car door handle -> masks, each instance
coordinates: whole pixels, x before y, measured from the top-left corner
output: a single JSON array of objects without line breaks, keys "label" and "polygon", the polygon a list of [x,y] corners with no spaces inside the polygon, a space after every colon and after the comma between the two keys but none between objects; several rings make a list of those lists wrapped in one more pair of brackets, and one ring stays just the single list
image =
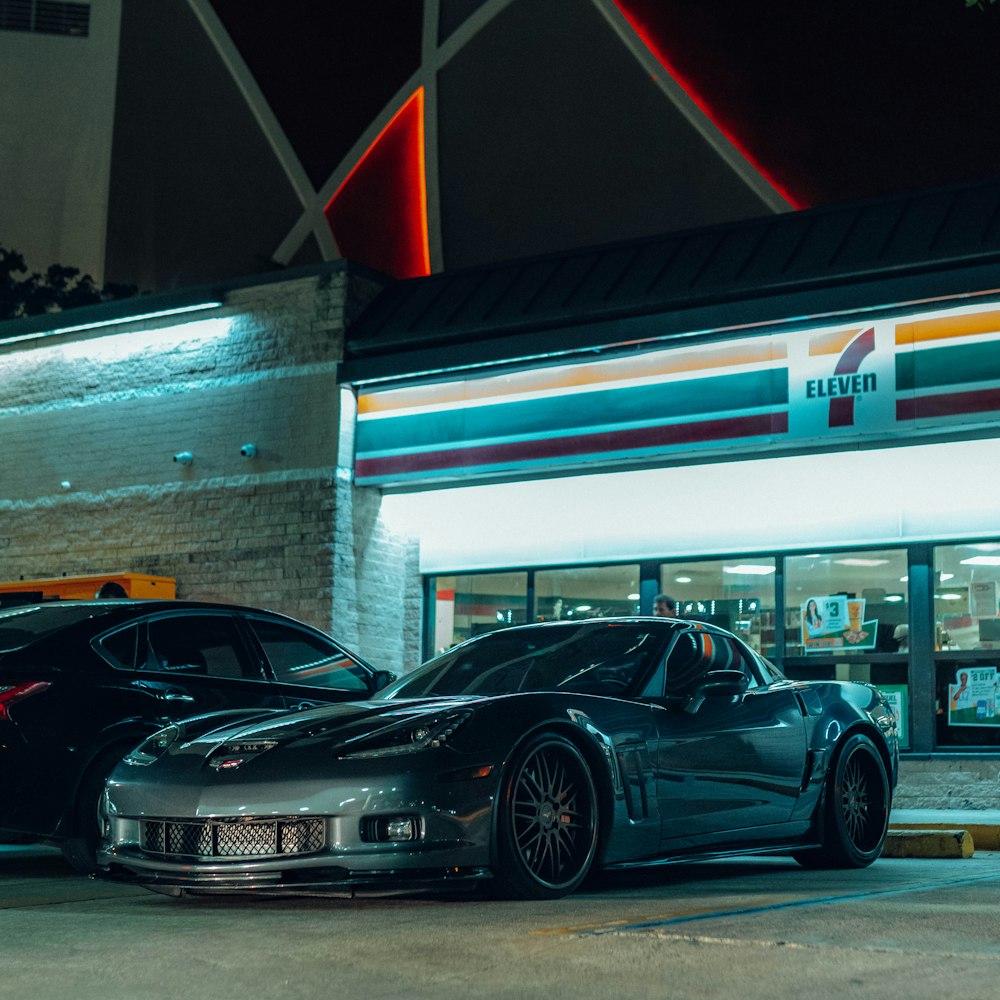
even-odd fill
[{"label": "car door handle", "polygon": [[303,710],[320,707],[325,703],[320,702],[306,701],[301,701],[292,706],[290,706],[292,710]]},{"label": "car door handle", "polygon": [[159,700],[175,702],[193,702],[196,700],[194,696],[182,692],[172,691],[157,693],[156,698]]}]

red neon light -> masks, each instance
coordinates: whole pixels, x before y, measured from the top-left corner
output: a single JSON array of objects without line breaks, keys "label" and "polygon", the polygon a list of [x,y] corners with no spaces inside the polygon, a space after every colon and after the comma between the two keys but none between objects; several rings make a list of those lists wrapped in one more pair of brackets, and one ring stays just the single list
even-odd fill
[{"label": "red neon light", "polygon": [[667,73],[672,77],[699,109],[710,119],[726,138],[775,191],[796,210],[808,207],[773,176],[733,133],[732,129],[724,125],[720,116],[693,84],[691,80],[679,71],[666,52],[662,39],[656,36],[654,28],[641,22],[639,14],[635,10],[629,9],[629,0],[614,0],[615,5],[643,43],[655,57]]},{"label": "red neon light", "polygon": [[426,187],[424,122],[424,89],[419,87],[393,117],[358,160],[325,207],[324,212],[342,256],[367,265],[397,278],[424,276],[430,274]]}]

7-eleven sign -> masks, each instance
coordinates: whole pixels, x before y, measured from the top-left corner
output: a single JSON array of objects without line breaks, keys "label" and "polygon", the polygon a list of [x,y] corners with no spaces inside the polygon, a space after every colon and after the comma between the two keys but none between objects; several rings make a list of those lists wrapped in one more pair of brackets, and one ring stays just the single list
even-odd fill
[{"label": "7-eleven sign", "polygon": [[806,332],[789,336],[790,437],[802,438],[880,433],[895,427],[894,396],[894,325],[882,323],[832,330]]}]

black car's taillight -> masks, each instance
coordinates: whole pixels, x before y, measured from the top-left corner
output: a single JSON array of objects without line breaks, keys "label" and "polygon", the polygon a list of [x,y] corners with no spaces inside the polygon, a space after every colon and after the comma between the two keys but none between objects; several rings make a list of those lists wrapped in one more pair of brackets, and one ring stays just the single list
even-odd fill
[{"label": "black car's taillight", "polygon": [[50,687],[50,683],[42,681],[30,681],[12,684],[0,684],[0,721],[10,721],[10,709],[16,703],[44,691]]}]

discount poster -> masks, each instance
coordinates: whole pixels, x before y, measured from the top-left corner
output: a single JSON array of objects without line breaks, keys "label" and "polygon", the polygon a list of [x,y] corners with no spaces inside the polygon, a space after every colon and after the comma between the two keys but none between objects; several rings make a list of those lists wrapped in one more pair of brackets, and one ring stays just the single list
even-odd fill
[{"label": "discount poster", "polygon": [[801,607],[803,645],[807,652],[837,650],[874,649],[876,641],[878,620],[865,621],[865,599],[848,598],[844,595],[811,596]]},{"label": "discount poster", "polygon": [[959,667],[956,671],[956,683],[949,685],[948,725],[953,726],[1000,726],[1000,718],[997,714],[997,702],[998,672],[996,667],[970,667]]}]

